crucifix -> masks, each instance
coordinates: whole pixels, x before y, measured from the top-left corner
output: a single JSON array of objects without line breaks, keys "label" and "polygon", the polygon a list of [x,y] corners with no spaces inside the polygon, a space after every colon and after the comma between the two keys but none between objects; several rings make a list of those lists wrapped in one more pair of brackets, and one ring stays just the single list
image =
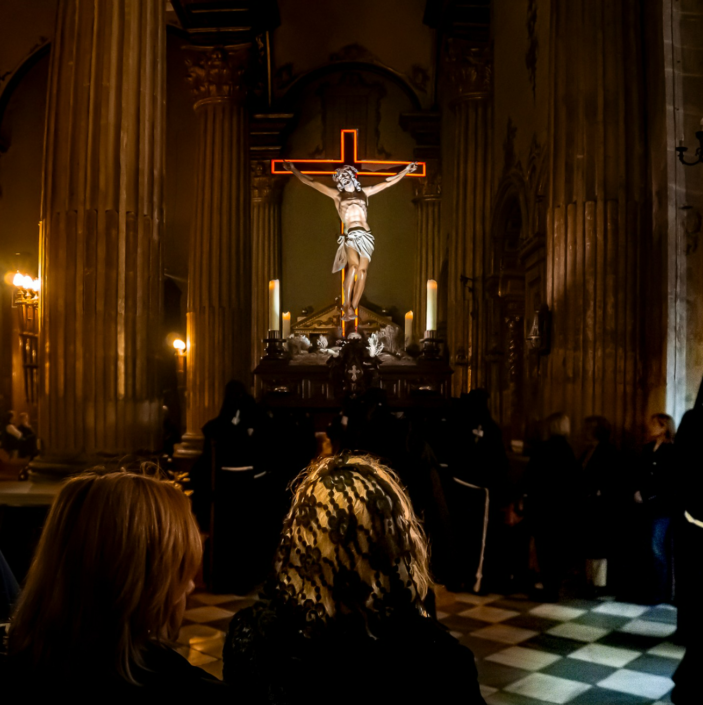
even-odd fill
[{"label": "crucifix", "polygon": [[[271,164],[272,174],[293,174],[302,182],[332,199],[342,222],[337,251],[332,272],[342,271],[342,323],[354,321],[358,318],[358,308],[365,286],[368,268],[374,248],[375,241],[367,222],[369,197],[395,184],[407,175],[421,177],[426,175],[426,163],[420,162],[362,160],[357,157],[357,130],[343,129],[341,134],[339,159],[274,159]],[[359,176],[368,177],[385,177],[382,182],[362,188]],[[332,188],[312,178],[313,175],[331,176],[337,187]]]}]

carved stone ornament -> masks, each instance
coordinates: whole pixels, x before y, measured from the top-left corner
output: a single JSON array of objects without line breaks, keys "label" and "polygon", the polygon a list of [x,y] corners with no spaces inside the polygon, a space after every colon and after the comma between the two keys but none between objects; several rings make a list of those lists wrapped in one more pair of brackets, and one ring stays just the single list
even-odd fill
[{"label": "carved stone ornament", "polygon": [[259,202],[274,201],[280,197],[282,190],[282,178],[274,176],[270,173],[270,161],[257,160],[251,162],[251,189],[253,202]]},{"label": "carved stone ornament", "polygon": [[218,102],[230,100],[237,101],[243,100],[246,93],[244,77],[248,54],[248,47],[235,51],[231,51],[218,47],[202,53],[200,56],[186,59],[186,63],[188,74],[187,80],[196,99],[195,108],[209,102]]},{"label": "carved stone ornament", "polygon": [[441,195],[441,175],[437,169],[430,169],[428,163],[428,177],[417,179],[413,182],[414,192],[414,200],[427,199],[438,199]]},{"label": "carved stone ornament", "polygon": [[485,96],[491,92],[492,88],[493,69],[492,50],[490,46],[475,46],[464,40],[451,38],[447,40],[446,63],[446,69],[453,91],[454,99],[473,98]]}]

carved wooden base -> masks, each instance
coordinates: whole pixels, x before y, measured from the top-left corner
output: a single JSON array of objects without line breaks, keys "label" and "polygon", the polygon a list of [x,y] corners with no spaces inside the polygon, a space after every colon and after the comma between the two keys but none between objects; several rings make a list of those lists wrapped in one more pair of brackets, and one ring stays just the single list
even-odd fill
[{"label": "carved wooden base", "polygon": [[287,356],[282,337],[280,331],[268,330],[268,337],[264,341],[266,344],[265,353],[261,360],[284,360]]},{"label": "carved wooden base", "polygon": [[437,331],[425,331],[425,337],[422,341],[422,350],[418,360],[425,361],[437,361],[442,359],[442,344],[444,341],[438,337]]}]

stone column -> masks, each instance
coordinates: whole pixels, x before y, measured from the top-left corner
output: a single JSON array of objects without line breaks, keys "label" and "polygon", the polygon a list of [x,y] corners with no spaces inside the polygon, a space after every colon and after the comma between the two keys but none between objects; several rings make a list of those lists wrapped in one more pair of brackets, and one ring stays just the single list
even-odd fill
[{"label": "stone column", "polygon": [[267,337],[269,320],[268,315],[269,294],[268,283],[271,279],[281,279],[282,250],[281,243],[281,202],[282,188],[281,177],[271,176],[270,161],[251,161],[252,185],[252,246],[253,250],[251,307],[252,313],[252,364],[256,366],[263,354],[264,343],[262,341]]},{"label": "stone column", "polygon": [[582,418],[590,414],[603,414],[619,429],[631,429],[643,421],[641,408],[639,322],[642,318],[640,276],[645,287],[646,275],[640,270],[640,259],[647,228],[646,207],[647,203],[643,95],[643,71],[639,1],[575,0],[551,4],[550,184],[547,232],[547,301],[553,313],[552,349],[548,362],[545,409],[566,411],[576,432],[580,427]]},{"label": "stone column", "polygon": [[455,125],[453,179],[453,227],[448,248],[449,270],[447,335],[451,361],[455,369],[452,384],[453,395],[457,395],[482,384],[476,353],[483,347],[479,337],[486,326],[480,325],[483,309],[483,278],[486,243],[489,234],[491,183],[492,105],[491,101],[492,79],[492,53],[489,47],[472,45],[464,40],[448,39],[446,67],[452,90]]},{"label": "stone column", "polygon": [[415,196],[413,200],[416,206],[417,220],[416,258],[413,302],[414,310],[413,328],[416,341],[424,337],[426,321],[427,280],[432,279],[440,281],[442,262],[440,221],[441,191],[440,177],[436,170],[429,173],[427,179],[417,180],[414,184]]},{"label": "stone column", "polygon": [[114,0],[98,3],[81,0],[59,0],[49,82],[40,230],[41,310],[39,423],[43,454],[33,465],[34,472],[65,473],[93,461],[98,453],[119,454],[156,450],[160,436],[160,405],[156,371],[162,288],[161,238],[163,229],[165,106],[165,30],[164,3],[135,0]]},{"label": "stone column", "polygon": [[[424,337],[426,320],[426,296],[428,278],[441,282],[442,257],[440,212],[441,208],[440,136],[441,131],[440,114],[435,112],[402,113],[399,124],[412,135],[416,142],[414,153],[414,160],[427,162],[427,178],[413,179],[414,193],[414,201],[417,217],[417,237],[415,243],[416,258],[413,299],[413,328],[416,341]],[[440,325],[445,322],[440,319]]]},{"label": "stone column", "polygon": [[219,48],[199,51],[195,59],[189,60],[189,81],[193,89],[197,119],[195,191],[195,206],[191,231],[187,320],[188,352],[187,397],[187,430],[178,454],[184,456],[199,454],[202,449],[202,426],[219,411],[226,382],[237,378],[248,387],[252,384],[251,353],[251,253],[248,125],[243,76],[249,49],[247,45],[234,49]]}]

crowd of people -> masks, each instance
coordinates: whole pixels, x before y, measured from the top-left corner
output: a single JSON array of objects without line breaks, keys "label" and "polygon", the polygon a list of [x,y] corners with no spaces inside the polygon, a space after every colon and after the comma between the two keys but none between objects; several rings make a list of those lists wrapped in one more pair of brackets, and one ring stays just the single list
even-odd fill
[{"label": "crowd of people", "polygon": [[[703,627],[701,550],[703,542],[703,480],[695,440],[703,428],[703,392],[677,432],[672,417],[657,413],[648,420],[648,442],[636,456],[616,448],[609,422],[602,415],[585,418],[581,446],[574,451],[569,417],[554,412],[542,424],[542,437],[530,444],[526,466],[506,453],[500,429],[490,416],[487,392],[475,389],[447,408],[399,413],[390,408],[381,389],[349,401],[321,434],[306,413],[261,408],[238,381],[228,384],[220,414],[204,427],[205,451],[192,471],[193,501],[171,483],[134,473],[93,471],[67,481],[52,507],[32,567],[13,608],[7,655],[1,661],[3,683],[43,693],[69,692],[80,698],[102,693],[182,696],[185,691],[230,699],[229,686],[236,689],[243,702],[281,703],[354,702],[412,701],[482,703],[473,656],[434,620],[433,584],[440,583],[452,590],[529,592],[534,599],[551,602],[572,589],[594,597],[608,593],[651,603],[676,602],[681,622],[677,637],[688,649],[677,675],[673,703],[690,703],[696,662],[701,662],[698,628]],[[204,572],[214,590],[244,594],[263,582],[260,601],[233,617],[224,649],[224,684],[191,666],[171,649],[203,554],[202,535],[209,534]],[[402,671],[413,673],[413,678],[393,678]],[[648,594],[627,592],[648,585]]]},{"label": "crowd of people", "polygon": [[239,570],[228,576],[229,564],[214,557],[212,588],[244,593],[260,582],[274,553],[277,534],[290,501],[289,483],[326,446],[328,455],[357,450],[379,457],[398,474],[432,542],[432,574],[451,589],[479,589],[504,593],[525,591],[542,601],[555,601],[565,588],[590,598],[608,594],[651,604],[674,601],[676,584],[673,565],[678,466],[673,418],[657,413],[648,422],[648,440],[639,453],[621,451],[612,440],[611,424],[602,416],[586,417],[574,445],[568,416],[557,412],[543,420],[541,433],[521,457],[507,454],[500,429],[490,415],[488,392],[477,388],[441,409],[392,410],[381,389],[370,389],[365,395],[348,400],[322,433],[317,433],[309,414],[288,409],[266,409],[257,404],[240,382],[229,383],[220,414],[204,426],[205,451],[191,473],[195,512],[201,526],[218,534],[226,555],[240,555]]},{"label": "crowd of people", "polygon": [[[273,703],[385,703],[394,700],[483,704],[473,654],[433,620],[427,538],[397,475],[371,457],[342,455],[314,461],[299,479],[281,534],[272,573],[257,605],[238,612],[232,620],[223,653],[224,682],[191,665],[172,648],[202,555],[200,531],[185,494],[171,483],[131,472],[89,472],[69,480],[62,488],[50,512],[31,570],[16,602],[9,632],[7,653],[0,661],[0,678],[3,694],[25,698],[71,696],[73,702],[153,702],[156,697],[181,702],[184,697],[205,696],[212,702]],[[410,667],[412,678],[401,675]]]}]

